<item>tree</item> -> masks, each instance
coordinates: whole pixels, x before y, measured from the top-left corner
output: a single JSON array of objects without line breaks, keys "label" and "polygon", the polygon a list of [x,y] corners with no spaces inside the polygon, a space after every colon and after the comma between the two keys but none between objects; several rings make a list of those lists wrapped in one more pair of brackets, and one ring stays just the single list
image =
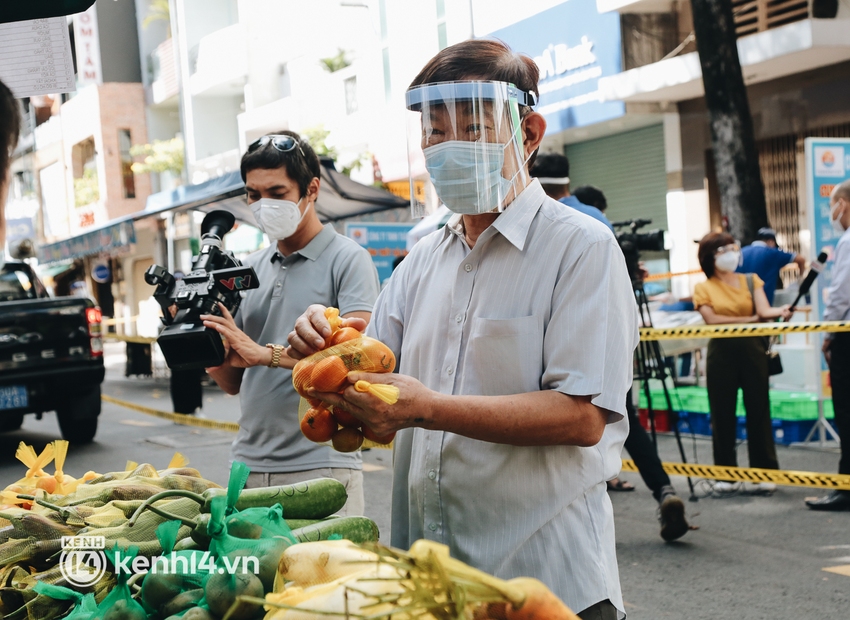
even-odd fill
[{"label": "tree", "polygon": [[[334,160],[334,162],[338,162],[339,153],[336,147],[328,146],[326,141],[330,134],[330,131],[325,129],[322,124],[306,129],[301,132],[304,137],[314,150],[319,157],[327,156]],[[369,156],[365,153],[361,153],[348,165],[342,167],[341,172],[349,177],[351,172],[360,169],[364,159]]]},{"label": "tree", "polygon": [[135,174],[171,172],[175,178],[179,179],[184,167],[184,144],[181,136],[168,140],[155,140],[153,143],[133,146],[130,151],[131,156],[144,158],[143,162],[134,162],[131,169]]},{"label": "tree", "polygon": [[325,70],[331,73],[344,69],[352,64],[348,57],[348,52],[338,47],[338,53],[334,56],[326,58],[320,59],[320,62]]},{"label": "tree", "polygon": [[163,21],[166,23],[169,36],[170,36],[170,11],[169,0],[151,0],[148,7],[148,11],[142,23],[143,28],[147,29],[149,26],[158,21]]},{"label": "tree", "polygon": [[752,121],[737,48],[735,26],[731,0],[691,0],[695,34],[702,72],[706,104],[709,113],[713,153],[722,210],[728,218],[731,233],[744,245],[754,241],[758,229],[768,225],[764,188],[762,183]]}]

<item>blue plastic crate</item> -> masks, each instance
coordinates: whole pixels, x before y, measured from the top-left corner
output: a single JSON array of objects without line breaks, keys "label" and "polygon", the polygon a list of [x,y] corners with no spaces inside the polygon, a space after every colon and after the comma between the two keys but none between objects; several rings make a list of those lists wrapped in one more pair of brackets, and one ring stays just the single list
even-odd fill
[{"label": "blue plastic crate", "polygon": [[780,424],[779,428],[774,427],[774,434],[775,442],[779,444],[786,445],[804,441],[816,422],[815,420],[779,420]]},{"label": "blue plastic crate", "polygon": [[[746,417],[737,417],[736,437],[740,440],[747,440],[746,425]],[[777,430],[783,429],[783,420],[772,419],[771,421],[775,442],[782,443],[777,438]],[[784,432],[782,434],[784,438]]]},{"label": "blue plastic crate", "polygon": [[711,429],[710,416],[708,413],[694,412],[681,412],[679,422],[679,431],[682,433],[691,433],[703,436],[711,436]]}]

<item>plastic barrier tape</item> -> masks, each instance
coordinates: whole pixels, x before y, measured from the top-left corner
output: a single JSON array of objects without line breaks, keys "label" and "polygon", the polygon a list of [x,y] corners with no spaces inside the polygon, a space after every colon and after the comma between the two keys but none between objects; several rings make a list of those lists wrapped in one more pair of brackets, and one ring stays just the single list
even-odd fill
[{"label": "plastic barrier tape", "polygon": [[670,279],[674,277],[686,276],[693,275],[701,274],[704,272],[700,269],[683,272],[672,273],[650,274],[644,278],[644,282],[664,280]]},{"label": "plastic barrier tape", "polygon": [[106,402],[130,409],[138,412],[174,422],[183,425],[216,430],[221,430],[233,432],[237,432],[240,428],[238,423],[199,418],[192,415],[161,411],[114,398],[106,395],[102,395],[101,399]]},{"label": "plastic barrier tape", "polygon": [[155,338],[139,336],[132,336],[106,333],[102,335],[104,339],[121,341],[130,343],[143,344],[151,344],[155,343],[157,339]]},{"label": "plastic barrier tape", "polygon": [[[688,464],[668,462],[663,462],[663,468],[668,474],[682,476],[703,478],[735,482],[770,482],[780,485],[810,487],[834,490],[850,490],[850,475],[830,474],[811,472],[716,466],[699,464]],[[624,459],[622,463],[622,471],[639,472],[633,461]]]},{"label": "plastic barrier tape", "polygon": [[640,338],[644,341],[667,340],[689,338],[725,338],[780,335],[794,333],[823,332],[850,332],[850,321],[831,321],[827,322],[762,323],[754,324],[699,325],[664,328],[640,328]]}]

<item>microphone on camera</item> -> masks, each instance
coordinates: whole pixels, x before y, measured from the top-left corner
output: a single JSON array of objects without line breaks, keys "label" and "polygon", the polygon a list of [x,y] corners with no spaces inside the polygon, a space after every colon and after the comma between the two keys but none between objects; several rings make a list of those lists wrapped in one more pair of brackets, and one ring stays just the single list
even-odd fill
[{"label": "microphone on camera", "polygon": [[821,252],[815,261],[811,263],[809,271],[800,285],[797,297],[791,305],[789,309],[794,310],[797,304],[802,297],[808,294],[815,280],[822,271],[826,262],[827,262],[828,256],[826,252]]}]

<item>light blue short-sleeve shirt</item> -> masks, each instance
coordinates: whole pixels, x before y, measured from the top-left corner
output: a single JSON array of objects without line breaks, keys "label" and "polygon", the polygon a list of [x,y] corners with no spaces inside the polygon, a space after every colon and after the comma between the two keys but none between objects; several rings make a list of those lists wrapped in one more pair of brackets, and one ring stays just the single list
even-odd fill
[{"label": "light blue short-sleeve shirt", "polygon": [[541,580],[576,612],[608,598],[623,612],[615,549],[613,511],[604,484],[621,470],[621,450],[629,429],[624,407],[632,379],[633,353],[639,339],[637,309],[624,258],[609,228],[547,197],[535,179],[480,237],[470,251],[456,218],[415,245],[380,295],[367,333],[388,344],[399,360],[399,372],[414,377],[439,393],[462,395],[510,395],[551,389],[575,396],[591,396],[593,403],[611,412],[601,441],[594,447],[565,446],[519,447],[476,440],[451,433],[414,428],[397,433],[394,457],[392,544],[404,549],[421,537],[448,544],[453,556],[499,577],[533,576]]},{"label": "light blue short-sleeve shirt", "polygon": [[[359,311],[371,312],[379,290],[377,271],[367,251],[352,240],[336,233],[332,226],[327,225],[304,249],[283,258],[274,245],[249,256],[245,263],[253,267],[260,283],[260,288],[247,291],[235,319],[238,326],[255,342],[284,344],[298,317],[313,303],[340,308],[341,314]],[[246,463],[255,472],[290,472],[329,467],[361,469],[360,453],[341,453],[328,446],[310,442],[300,431],[298,412],[300,398],[293,386],[291,369],[254,367],[245,370],[239,394],[241,408],[240,429],[232,446],[232,458]]]}]

